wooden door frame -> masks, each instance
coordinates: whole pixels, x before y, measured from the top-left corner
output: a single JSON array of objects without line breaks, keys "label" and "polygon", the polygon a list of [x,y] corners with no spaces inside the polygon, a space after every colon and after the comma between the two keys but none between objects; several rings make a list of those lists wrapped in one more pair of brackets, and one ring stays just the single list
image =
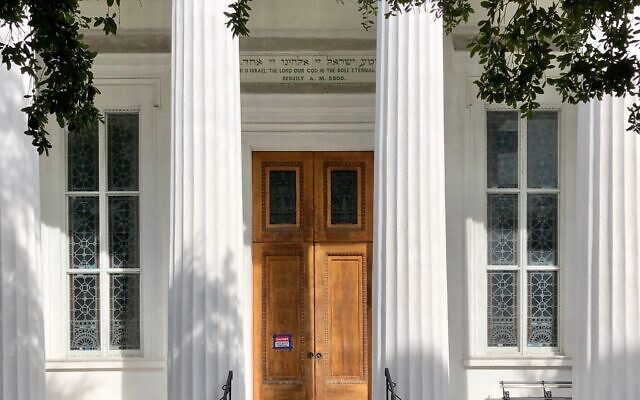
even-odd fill
[{"label": "wooden door frame", "polygon": [[[257,151],[374,151],[375,94],[370,94],[315,94],[307,95],[242,94],[242,188],[244,235],[244,256],[245,278],[243,282],[238,282],[241,292],[247,294],[241,305],[240,315],[243,315],[243,343],[244,353],[241,357],[243,361],[246,386],[246,399],[253,399],[253,288],[252,225],[253,217],[252,204],[253,200],[252,185],[252,152]],[[327,121],[340,121],[328,124]]]},{"label": "wooden door frame", "polygon": [[[257,387],[266,398],[301,397],[310,400],[316,398],[349,398],[365,396],[370,391],[371,367],[371,275],[373,204],[373,152],[281,152],[261,151],[252,153],[252,180],[254,216],[252,221],[253,289],[253,346],[252,380],[255,399]],[[327,225],[331,194],[330,174],[333,169],[357,171],[356,203],[358,219],[357,225]],[[296,176],[295,224],[271,226],[269,222],[268,201],[271,179],[269,174],[275,171],[293,171]],[[272,333],[275,341],[280,332],[299,345],[290,353],[272,353],[268,338]],[[301,307],[299,314],[276,314],[274,319],[266,318],[270,313],[265,312],[275,304],[278,309],[289,308],[292,303]],[[319,359],[325,353],[321,369],[314,362],[309,370],[306,354],[317,353]],[[358,326],[353,324],[352,311],[344,312],[343,304],[349,304],[354,313],[362,317]],[[340,342],[359,337],[346,348],[335,344],[336,338]],[[354,299],[350,284],[344,287],[346,281],[354,283],[360,292]],[[346,297],[337,303],[330,302],[330,293]],[[343,322],[331,325],[332,315]],[[330,267],[336,263],[347,263],[338,269]],[[344,273],[347,281],[341,278],[330,279]],[[343,329],[351,329],[352,334],[344,335]],[[274,262],[273,269],[266,267],[269,262]],[[334,343],[336,354],[331,349],[329,343]],[[323,333],[313,335],[317,328]],[[305,298],[295,296],[299,291]]]}]

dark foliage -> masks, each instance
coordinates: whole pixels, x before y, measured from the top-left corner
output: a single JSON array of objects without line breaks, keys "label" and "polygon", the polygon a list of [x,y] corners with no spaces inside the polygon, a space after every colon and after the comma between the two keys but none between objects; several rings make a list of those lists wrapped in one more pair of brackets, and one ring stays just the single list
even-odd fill
[{"label": "dark foliage", "polygon": [[[640,0],[557,0],[541,4],[536,0],[482,0],[479,12],[486,17],[479,22],[479,31],[469,45],[472,55],[477,55],[484,72],[476,82],[481,99],[491,103],[503,103],[521,110],[524,117],[540,105],[537,100],[547,86],[551,86],[560,93],[564,101],[574,104],[609,95],[640,95],[640,62],[636,54],[640,53],[640,18],[632,18],[634,8],[640,6]],[[438,17],[442,17],[445,31],[450,32],[459,24],[467,21],[473,10],[470,0],[385,0],[388,5],[387,17],[419,8],[428,10]],[[241,10],[241,15],[236,11],[229,13],[228,24],[236,35],[248,35],[249,0],[239,0],[232,4],[233,10]],[[366,29],[372,26],[379,0],[356,0],[363,17],[363,25]],[[635,104],[629,108],[630,129],[640,134],[640,104]]]},{"label": "dark foliage", "polygon": [[[537,99],[547,85],[556,89],[567,103],[583,102],[606,95],[627,95],[640,96],[640,59],[630,49],[640,50],[640,19],[631,17],[634,8],[640,6],[640,0],[556,0],[540,6],[537,0],[482,0],[480,13],[487,16],[479,22],[479,31],[468,46],[484,68],[477,83],[480,98],[490,103],[502,103],[519,108],[526,115],[539,106]],[[80,8],[81,0],[3,0],[0,4],[0,27],[8,29],[11,35],[0,38],[1,61],[8,68],[17,67],[32,79],[32,92],[28,95],[29,105],[22,110],[29,116],[27,131],[39,153],[47,153],[51,145],[47,137],[46,125],[50,115],[55,115],[57,122],[73,131],[102,118],[93,101],[99,90],[95,87],[91,69],[96,56],[83,41],[82,29],[100,28],[108,35],[117,32],[116,14],[112,9],[120,6],[120,0],[96,0],[105,2],[105,15],[92,17],[81,15]],[[442,19],[445,31],[450,32],[459,24],[465,22],[474,11],[469,0],[384,0],[389,4],[387,17],[419,8],[427,10]],[[227,15],[227,24],[236,36],[249,36],[250,0],[233,0]],[[365,29],[373,26],[379,0],[352,0],[357,2]],[[630,130],[640,134],[640,103],[629,107]]]},{"label": "dark foliage", "polygon": [[51,145],[47,137],[46,125],[50,114],[55,116],[61,127],[67,125],[70,130],[86,126],[101,117],[94,104],[95,97],[99,92],[93,82],[93,74],[91,70],[96,54],[83,42],[82,29],[99,28],[107,34],[115,34],[117,29],[116,14],[110,8],[119,6],[121,0],[104,0],[106,4],[106,15],[94,17],[83,16],[80,12],[80,0],[3,0],[0,4],[0,27],[8,29],[10,36],[0,38],[0,51],[3,63],[7,68],[18,67],[21,72],[30,76],[32,81],[32,92],[28,95],[29,105],[22,110],[28,115],[28,129],[24,133],[32,137],[32,142],[40,154],[47,153]]}]

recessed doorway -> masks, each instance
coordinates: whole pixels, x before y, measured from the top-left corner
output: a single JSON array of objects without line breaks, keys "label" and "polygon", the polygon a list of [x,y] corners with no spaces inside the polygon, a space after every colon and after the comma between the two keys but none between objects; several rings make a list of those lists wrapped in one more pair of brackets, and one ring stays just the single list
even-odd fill
[{"label": "recessed doorway", "polygon": [[309,400],[332,399],[366,400],[370,398],[371,332],[371,258],[373,223],[373,152],[253,152],[253,339],[254,399],[259,400],[284,399],[293,400],[302,399]]}]

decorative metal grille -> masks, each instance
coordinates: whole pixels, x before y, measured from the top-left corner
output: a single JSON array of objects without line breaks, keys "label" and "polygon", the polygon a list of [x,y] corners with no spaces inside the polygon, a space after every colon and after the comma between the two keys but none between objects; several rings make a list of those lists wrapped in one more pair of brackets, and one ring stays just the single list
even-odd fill
[{"label": "decorative metal grille", "polygon": [[552,271],[548,272],[537,271],[528,273],[528,346],[533,347],[555,347],[558,345],[557,324],[557,272]]},{"label": "decorative metal grille", "polygon": [[518,305],[517,298],[518,286],[517,279],[518,273],[514,271],[496,271],[488,273],[488,346],[499,347],[514,347],[518,345]]},{"label": "decorative metal grille", "polygon": [[139,268],[139,197],[121,196],[109,197],[109,237],[111,268]]},{"label": "decorative metal grille", "polygon": [[290,170],[273,170],[269,172],[269,223],[273,225],[283,224],[288,225],[292,225],[296,224],[297,189],[296,180],[296,171]]},{"label": "decorative metal grille", "polygon": [[70,348],[73,350],[98,350],[100,346],[99,311],[99,277],[95,274],[73,274],[71,278],[70,290],[71,300],[70,337]]},{"label": "decorative metal grille", "polygon": [[488,194],[488,233],[489,265],[517,265],[518,243],[518,199],[516,194]]},{"label": "decorative metal grille", "polygon": [[133,191],[138,190],[138,113],[111,113],[107,115],[108,139],[108,186],[110,191]]},{"label": "decorative metal grille", "polygon": [[[109,330],[108,348],[112,350],[131,350],[140,348],[140,226],[139,196],[136,192],[139,188],[139,119],[137,113],[107,113],[106,132],[99,133],[98,124],[89,130],[69,134],[68,159],[68,186],[70,191],[98,191],[81,196],[76,193],[69,193],[68,206],[70,269],[69,279],[70,295],[70,349],[75,351],[106,350],[107,343],[100,343],[100,330]],[[85,269],[108,268],[99,264],[101,254],[108,253],[110,268],[127,269],[126,273],[116,270],[101,282],[98,273],[90,274]],[[101,323],[99,294],[101,290],[109,293],[110,312]],[[100,225],[100,211],[104,207],[108,213],[108,222],[105,227]],[[99,156],[106,152],[107,171],[100,171]],[[107,237],[108,245],[101,246],[100,235]],[[106,178],[106,183],[98,184],[101,172]],[[98,140],[100,134],[105,135],[106,140]]]},{"label": "decorative metal grille", "polygon": [[350,224],[354,225],[358,223],[358,175],[356,170],[331,170],[331,224]]},{"label": "decorative metal grille", "polygon": [[528,259],[529,265],[557,265],[558,223],[557,198],[557,194],[529,194],[527,203],[528,254]]},{"label": "decorative metal grille", "polygon": [[140,348],[140,305],[139,276],[136,274],[113,274],[111,277],[111,318],[110,341],[110,348],[119,350]]},{"label": "decorative metal grille", "polygon": [[98,268],[99,260],[98,254],[99,236],[99,222],[98,197],[69,197],[69,226],[70,248],[70,262],[71,268],[82,269],[93,269]]},{"label": "decorative metal grille", "polygon": [[[488,190],[487,207],[488,265],[499,265],[511,271],[488,271],[488,347],[525,347],[524,337],[520,336],[519,320],[525,319],[527,323],[526,342],[528,347],[558,347],[557,301],[559,176],[559,113],[551,111],[540,111],[527,118],[526,146],[518,146],[519,137],[525,138],[524,132],[519,132],[518,112],[487,112],[487,140]],[[527,162],[526,171],[526,189],[520,179],[518,158],[526,155]],[[527,300],[526,308],[518,299],[518,290],[526,290]],[[526,219],[520,227],[519,215],[526,205]],[[531,271],[537,266],[546,266],[545,271]],[[526,247],[526,265],[522,252]]]},{"label": "decorative metal grille", "polygon": [[81,130],[69,132],[68,137],[68,190],[73,191],[98,191],[99,174],[98,167],[99,154],[98,125],[95,124],[88,128]]},{"label": "decorative metal grille", "polygon": [[535,112],[527,121],[527,182],[529,188],[558,188],[558,112]]},{"label": "decorative metal grille", "polygon": [[518,113],[509,111],[492,111],[487,113],[487,148],[488,188],[518,188]]}]

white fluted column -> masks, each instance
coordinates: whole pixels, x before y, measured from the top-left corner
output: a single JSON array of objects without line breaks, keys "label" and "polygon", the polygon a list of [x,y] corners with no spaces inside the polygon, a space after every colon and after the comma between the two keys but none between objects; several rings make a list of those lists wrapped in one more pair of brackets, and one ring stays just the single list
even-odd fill
[{"label": "white fluted column", "polygon": [[[575,266],[576,288],[577,341],[574,381],[574,398],[584,400],[614,399],[619,400],[638,400],[640,393],[640,301],[640,136],[627,130],[628,106],[639,99],[606,96],[603,100],[579,105],[578,120],[576,211],[576,259]],[[635,14],[640,15],[640,7]]]},{"label": "white fluted column", "polygon": [[225,25],[228,0],[173,0],[172,63],[173,85],[172,135],[171,268],[169,294],[169,399],[174,400],[208,400],[220,397],[221,389],[228,370],[234,369],[234,398],[244,398],[246,369],[247,341],[246,332],[248,315],[243,309],[247,296],[241,296],[240,289],[244,282],[241,176],[240,96],[238,42]]},{"label": "white fluted column", "polygon": [[582,400],[610,399],[623,400],[637,400],[640,395],[640,292],[640,136],[626,130],[628,113],[627,107],[633,99],[608,98],[579,106],[577,185],[576,274],[578,286],[577,306],[578,310],[577,334],[579,339],[576,351],[574,398]]},{"label": "white fluted column", "polygon": [[[0,400],[43,400],[45,395],[44,338],[44,327],[42,301],[43,295],[41,282],[42,270],[39,260],[39,239],[40,225],[38,155],[29,138],[22,133],[26,130],[26,116],[20,109],[26,105],[23,96],[28,91],[28,80],[14,68],[8,72],[3,65],[0,69],[0,374]],[[7,32],[3,30],[0,35],[6,37]]]},{"label": "white fluted column", "polygon": [[383,367],[389,367],[398,384],[399,394],[402,398],[443,400],[448,398],[448,379],[449,375],[445,222],[443,57],[443,37],[441,21],[425,11],[413,12],[388,19],[383,18],[385,10],[381,9],[378,16],[377,37],[378,44],[375,163],[376,175],[373,293],[373,399],[384,398]]}]

